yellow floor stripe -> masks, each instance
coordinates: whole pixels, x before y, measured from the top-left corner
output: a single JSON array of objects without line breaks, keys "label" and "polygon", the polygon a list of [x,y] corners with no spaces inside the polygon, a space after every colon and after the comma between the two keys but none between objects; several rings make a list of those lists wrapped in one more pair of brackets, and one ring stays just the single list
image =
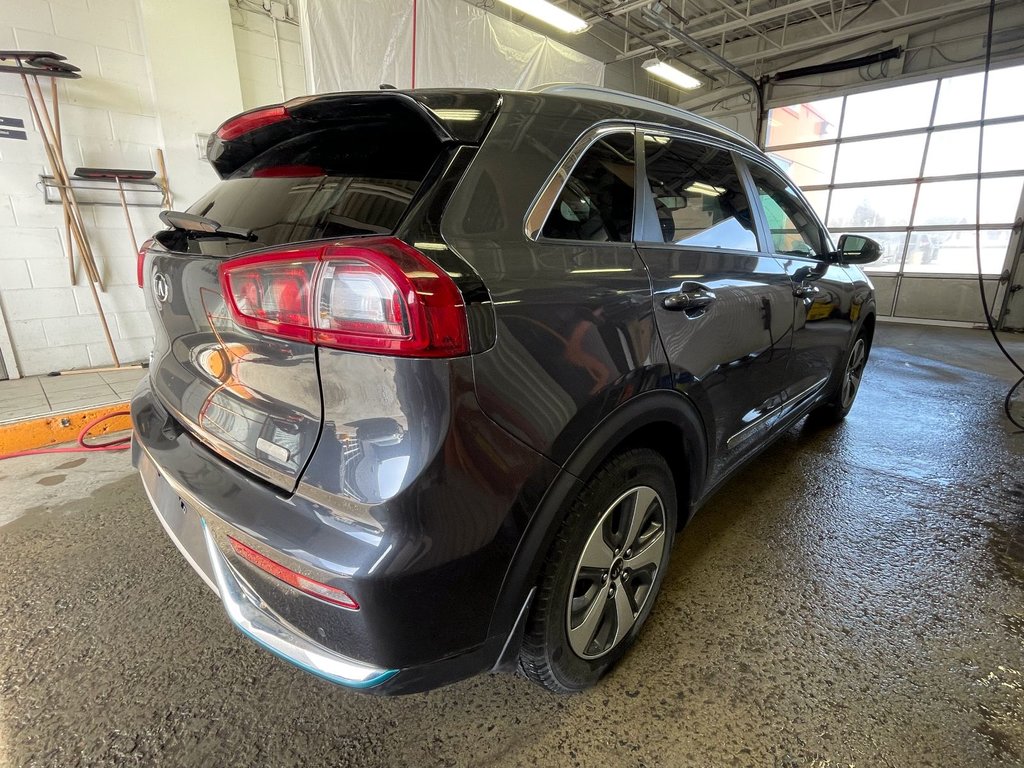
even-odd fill
[{"label": "yellow floor stripe", "polygon": [[[75,441],[82,428],[91,421],[104,415],[128,410],[128,403],[124,402],[90,409],[48,415],[0,426],[0,455],[65,443]],[[131,429],[130,417],[126,415],[113,418],[98,425],[90,433],[91,438]]]}]

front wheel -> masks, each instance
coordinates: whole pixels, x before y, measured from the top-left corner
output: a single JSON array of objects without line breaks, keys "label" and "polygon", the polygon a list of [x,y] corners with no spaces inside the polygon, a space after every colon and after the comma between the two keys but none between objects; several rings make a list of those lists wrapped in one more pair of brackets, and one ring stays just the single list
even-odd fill
[{"label": "front wheel", "polygon": [[868,357],[869,348],[866,333],[862,331],[855,340],[848,353],[844,372],[833,396],[813,411],[811,415],[818,422],[824,424],[837,423],[843,420],[852,408],[860,387]]},{"label": "front wheel", "polygon": [[676,526],[677,510],[676,490],[670,470],[661,455],[649,449],[634,449],[615,457],[598,470],[571,507],[549,552],[523,641],[520,660],[523,672],[533,681],[555,692],[580,691],[595,684],[631,646],[650,613],[665,574]]}]

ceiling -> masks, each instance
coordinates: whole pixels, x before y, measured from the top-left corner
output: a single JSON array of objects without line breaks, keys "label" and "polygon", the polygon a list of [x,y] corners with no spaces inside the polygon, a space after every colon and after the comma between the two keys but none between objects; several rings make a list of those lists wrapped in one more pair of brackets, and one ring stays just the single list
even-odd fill
[{"label": "ceiling", "polygon": [[[699,45],[756,79],[787,68],[840,59],[892,46],[902,36],[987,15],[988,0],[659,0],[554,0],[557,4],[591,22],[590,30],[580,36],[551,36],[616,68],[625,68],[654,57],[679,65],[699,75],[704,82],[703,93],[716,92],[728,87],[738,88],[740,80],[721,63],[698,49]],[[1021,0],[998,0],[998,6],[1007,10]],[[482,4],[496,10],[494,0],[483,0]],[[678,32],[692,38],[688,42]],[[511,17],[529,23],[529,19]]]}]

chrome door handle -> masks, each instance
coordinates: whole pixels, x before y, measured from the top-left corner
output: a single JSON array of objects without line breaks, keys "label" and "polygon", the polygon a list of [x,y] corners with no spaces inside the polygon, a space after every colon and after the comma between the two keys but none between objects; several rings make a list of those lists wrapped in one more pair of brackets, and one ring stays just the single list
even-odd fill
[{"label": "chrome door handle", "polygon": [[688,311],[698,310],[703,311],[717,299],[716,294],[706,286],[702,284],[688,282],[681,285],[679,291],[662,299],[662,305],[665,309],[675,311],[683,310]]},{"label": "chrome door handle", "polygon": [[798,298],[812,298],[820,292],[820,287],[804,282],[795,286],[793,290],[793,295]]}]

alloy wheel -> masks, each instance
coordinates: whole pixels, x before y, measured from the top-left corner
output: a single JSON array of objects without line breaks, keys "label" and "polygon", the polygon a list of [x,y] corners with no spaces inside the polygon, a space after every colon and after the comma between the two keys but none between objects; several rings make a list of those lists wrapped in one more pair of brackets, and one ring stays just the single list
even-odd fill
[{"label": "alloy wheel", "polygon": [[620,495],[603,514],[586,542],[571,583],[567,612],[567,632],[572,650],[583,659],[596,659],[608,653],[622,641],[636,622],[652,593],[658,570],[661,566],[666,543],[665,514],[662,498],[649,486],[637,486]]}]

